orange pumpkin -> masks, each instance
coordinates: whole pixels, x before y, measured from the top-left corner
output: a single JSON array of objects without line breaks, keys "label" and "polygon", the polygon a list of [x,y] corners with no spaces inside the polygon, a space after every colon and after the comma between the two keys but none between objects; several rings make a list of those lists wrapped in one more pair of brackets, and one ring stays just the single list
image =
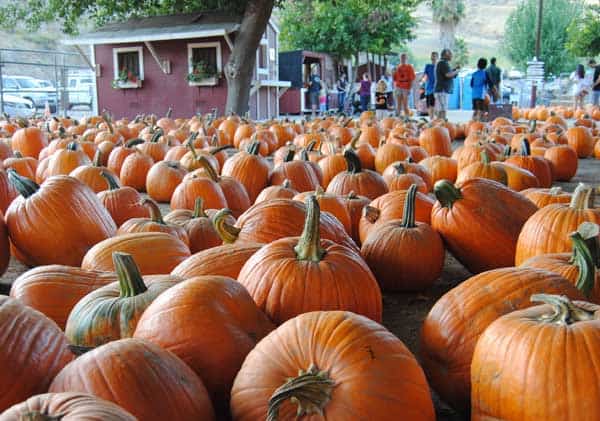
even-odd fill
[{"label": "orange pumpkin", "polygon": [[222,170],[222,175],[229,176],[237,180],[244,185],[251,203],[254,203],[258,195],[268,184],[270,168],[266,160],[258,155],[258,142],[250,146],[247,152],[242,150],[227,160]]},{"label": "orange pumpkin", "polygon": [[568,143],[576,152],[579,158],[586,158],[592,156],[594,151],[594,141],[590,129],[586,127],[582,126],[572,127],[568,129],[566,134]]},{"label": "orange pumpkin", "polygon": [[453,183],[456,181],[458,169],[457,163],[454,159],[442,156],[430,156],[419,162],[422,165],[428,169],[431,176],[431,181],[432,185],[441,180],[447,180]]},{"label": "orange pumpkin", "polygon": [[26,157],[31,157],[37,159],[42,149],[48,145],[48,142],[46,136],[42,131],[42,130],[36,127],[25,127],[19,129],[12,135],[11,144],[12,149],[19,152]]},{"label": "orange pumpkin", "polygon": [[571,199],[571,193],[565,192],[559,187],[553,187],[549,189],[537,188],[531,188],[523,190],[520,193],[522,194],[534,203],[539,208],[552,204],[561,203],[570,203]]},{"label": "orange pumpkin", "polygon": [[133,188],[143,193],[146,189],[146,181],[147,175],[154,163],[153,159],[149,156],[137,150],[126,157],[122,164],[119,176],[122,184]]},{"label": "orange pumpkin", "polygon": [[573,148],[567,145],[557,145],[549,148],[545,151],[544,156],[551,164],[552,168],[553,178],[559,181],[570,181],[576,174],[578,167],[578,159],[577,154]]},{"label": "orange pumpkin", "polygon": [[193,254],[203,250],[221,245],[222,241],[215,229],[209,216],[204,210],[203,205],[203,199],[199,196],[195,202],[194,211],[185,209],[181,210],[174,210],[164,216],[164,221],[169,224],[181,227],[187,235],[189,242],[190,251]]},{"label": "orange pumpkin", "polygon": [[419,145],[425,149],[430,156],[440,155],[443,156],[450,157],[452,153],[451,146],[451,138],[447,128],[440,126],[427,128],[420,133],[419,138]]},{"label": "orange pumpkin", "polygon": [[367,169],[363,170],[361,163],[356,154],[350,149],[346,149],[344,156],[347,162],[348,170],[338,174],[332,179],[327,188],[327,192],[341,196],[349,194],[352,191],[359,195],[363,195],[372,199],[382,195],[388,192],[388,188],[383,178],[377,173]]},{"label": "orange pumpkin", "polygon": [[255,204],[273,199],[291,199],[299,193],[299,192],[291,187],[289,180],[284,180],[282,184],[278,185],[270,186],[262,190],[255,200]]},{"label": "orange pumpkin", "polygon": [[481,162],[475,162],[467,166],[460,170],[456,182],[457,185],[463,184],[467,180],[477,178],[489,179],[500,183],[504,185],[508,185],[508,176],[503,166],[493,166],[491,165],[489,156],[484,149],[481,153]]},{"label": "orange pumpkin", "polygon": [[108,185],[108,189],[96,194],[100,201],[108,211],[112,217],[117,227],[121,226],[127,219],[145,217],[149,217],[149,211],[145,206],[141,204],[142,196],[134,188],[126,186],[121,187],[117,178],[111,172],[104,171],[100,174],[105,178]]},{"label": "orange pumpkin", "polygon": [[505,162],[527,170],[534,174],[537,178],[541,187],[548,188],[552,186],[552,170],[549,161],[542,157],[538,156],[531,156],[530,149],[528,141],[523,139],[521,150],[521,155],[514,155],[508,158]]}]

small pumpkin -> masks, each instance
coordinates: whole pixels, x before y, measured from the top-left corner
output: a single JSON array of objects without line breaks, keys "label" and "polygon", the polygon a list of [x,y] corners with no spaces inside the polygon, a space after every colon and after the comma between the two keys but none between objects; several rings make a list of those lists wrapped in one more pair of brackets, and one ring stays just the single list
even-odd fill
[{"label": "small pumpkin", "polygon": [[269,184],[274,185],[280,185],[286,180],[290,180],[291,187],[300,192],[313,191],[320,185],[319,179],[313,167],[306,161],[293,159],[294,155],[294,151],[289,151],[288,155],[280,165],[274,168],[270,175],[270,179]]},{"label": "small pumpkin", "polygon": [[431,181],[434,185],[437,181],[445,179],[453,183],[456,181],[458,169],[456,160],[443,156],[430,156],[419,162],[423,166],[428,169],[431,175]]},{"label": "small pumpkin", "polygon": [[443,156],[450,157],[452,153],[451,144],[452,139],[451,138],[448,129],[442,126],[435,126],[424,129],[419,136],[419,145],[425,149],[430,156],[440,155]]},{"label": "small pumpkin", "polygon": [[3,165],[5,169],[14,169],[20,175],[30,179],[34,180],[38,164],[38,160],[32,157],[27,157],[23,156],[20,152],[16,151],[13,156],[7,158],[3,160]]},{"label": "small pumpkin", "polygon": [[592,156],[594,151],[594,140],[592,136],[591,130],[587,127],[581,126],[576,126],[568,129],[566,134],[567,138],[568,145],[576,151],[578,158],[586,158]]},{"label": "small pumpkin", "polygon": [[562,188],[557,186],[549,189],[537,188],[533,188],[522,190],[520,193],[522,194],[534,203],[539,208],[552,204],[563,203],[570,203],[572,197],[571,193],[563,191]]},{"label": "small pumpkin", "polygon": [[102,155],[100,151],[96,151],[92,165],[83,165],[76,168],[69,174],[72,177],[76,178],[91,188],[96,193],[106,190],[109,187],[105,178],[102,174],[102,172],[111,172],[106,167],[102,166]]},{"label": "small pumpkin", "polygon": [[149,156],[137,150],[125,158],[120,170],[119,177],[123,185],[132,187],[140,192],[146,192],[146,180],[148,172],[154,164],[154,160]]},{"label": "small pumpkin", "polygon": [[332,179],[327,188],[327,192],[333,194],[342,196],[354,191],[356,194],[366,196],[372,200],[388,192],[388,188],[384,180],[381,175],[373,171],[367,169],[363,170],[361,163],[356,154],[350,149],[346,149],[344,153],[348,168],[348,170],[338,174]]},{"label": "small pumpkin", "polygon": [[521,153],[520,155],[513,155],[504,161],[509,164],[512,164],[529,171],[535,175],[539,181],[540,187],[547,188],[551,187],[552,183],[552,170],[549,161],[540,156],[532,156],[529,143],[525,138],[522,142]]},{"label": "small pumpkin", "polygon": [[78,167],[92,164],[87,155],[79,148],[77,142],[71,142],[65,149],[61,149],[57,151],[48,158],[48,165],[40,179],[45,180],[49,177],[57,175],[68,175]]},{"label": "small pumpkin", "polygon": [[233,177],[243,184],[246,190],[251,203],[254,203],[258,195],[268,184],[270,167],[266,160],[262,157],[258,155],[259,143],[254,143],[249,146],[248,151],[241,151],[227,160],[224,165],[222,171],[222,175]]},{"label": "small pumpkin", "polygon": [[143,143],[145,141],[142,139],[136,138],[128,141],[122,146],[118,146],[113,149],[109,154],[106,166],[111,171],[116,174],[120,174],[121,169],[124,161],[128,156],[136,152],[136,146]]},{"label": "small pumpkin", "polygon": [[155,163],[148,172],[146,179],[146,191],[151,198],[160,203],[169,203],[176,188],[182,181],[187,172],[178,161],[161,161]]},{"label": "small pumpkin", "polygon": [[481,161],[470,164],[459,171],[456,183],[458,186],[468,179],[477,178],[481,178],[493,180],[504,185],[508,185],[508,176],[503,166],[491,166],[490,158],[485,150],[481,152]]},{"label": "small pumpkin", "polygon": [[299,193],[298,191],[292,188],[289,180],[284,180],[281,185],[276,185],[270,186],[262,190],[255,200],[255,204],[265,201],[273,199],[291,199]]},{"label": "small pumpkin", "polygon": [[578,159],[576,151],[571,147],[567,145],[557,145],[549,148],[545,151],[544,156],[552,165],[552,171],[555,180],[562,181],[570,181],[575,175],[578,168]]},{"label": "small pumpkin", "polygon": [[48,145],[48,141],[44,132],[40,129],[36,127],[22,127],[14,132],[11,138],[11,146],[14,152],[19,151],[23,156],[37,159],[41,150]]},{"label": "small pumpkin", "polygon": [[216,209],[226,208],[228,204],[222,188],[219,184],[210,178],[195,175],[186,178],[177,186],[172,195],[170,205],[171,209],[185,209],[194,210],[196,198],[202,197],[204,204],[207,208]]},{"label": "small pumpkin", "polygon": [[164,222],[181,227],[186,233],[189,240],[189,245],[191,253],[193,254],[203,250],[218,246],[222,244],[222,240],[213,225],[209,215],[205,211],[203,205],[203,199],[200,197],[196,199],[194,210],[192,211],[186,209],[174,210],[164,216]]},{"label": "small pumpkin", "polygon": [[132,218],[140,218],[149,217],[149,210],[142,203],[142,197],[138,191],[131,187],[125,186],[120,186],[118,178],[113,174],[107,171],[102,171],[101,176],[105,178],[109,188],[97,194],[98,198],[111,215],[117,227],[121,226],[124,222]]}]

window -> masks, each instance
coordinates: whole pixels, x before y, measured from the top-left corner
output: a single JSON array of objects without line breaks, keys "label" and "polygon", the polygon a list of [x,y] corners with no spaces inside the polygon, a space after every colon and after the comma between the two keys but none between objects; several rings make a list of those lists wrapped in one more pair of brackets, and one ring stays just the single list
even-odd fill
[{"label": "window", "polygon": [[258,73],[268,74],[268,59],[269,61],[268,43],[266,39],[262,39],[257,52],[257,67]]},{"label": "window", "polygon": [[198,43],[188,44],[188,80],[190,85],[195,86],[205,86],[216,85],[220,77],[222,70],[221,44],[218,42],[208,42],[204,43]]},{"label": "window", "polygon": [[3,88],[6,89],[18,89],[18,86],[14,79],[8,78],[3,78]]},{"label": "window", "polygon": [[135,87],[139,87],[139,81],[144,80],[143,51],[142,47],[127,47],[125,48],[117,48],[113,49],[113,58],[114,78],[118,83],[121,88]]},{"label": "window", "polygon": [[77,85],[77,80],[73,79],[71,81],[70,79],[69,86],[71,88],[75,88]]}]

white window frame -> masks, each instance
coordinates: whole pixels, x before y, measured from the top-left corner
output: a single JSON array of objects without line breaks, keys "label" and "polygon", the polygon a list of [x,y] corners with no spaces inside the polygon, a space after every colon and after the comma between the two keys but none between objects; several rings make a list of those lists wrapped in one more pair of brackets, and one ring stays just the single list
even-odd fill
[{"label": "white window frame", "polygon": [[118,86],[122,89],[141,88],[141,83],[144,79],[144,72],[143,49],[142,45],[136,47],[125,47],[113,48],[113,67],[114,77],[115,81],[119,76],[118,59],[118,54],[120,53],[137,52],[138,54],[139,70],[138,83],[130,83],[132,82],[123,83],[119,82]]},{"label": "white window frame", "polygon": [[[269,73],[269,52],[268,39],[262,38],[259,45],[259,49],[264,48],[265,48],[265,59],[267,67],[260,67],[261,63],[260,62],[260,55],[259,50],[257,50],[256,55],[256,68],[257,74],[263,74],[268,75]],[[265,33],[266,35],[266,30]]]},{"label": "white window frame", "polygon": [[[191,43],[187,43],[188,53],[188,74],[193,71],[193,65],[192,61],[193,57],[193,49],[198,48],[216,48],[216,54],[217,72],[220,73],[222,72],[222,58],[221,43],[217,41],[213,42]],[[189,86],[213,86],[217,85],[219,78],[215,77],[207,78],[200,82],[195,82],[189,81]]]}]

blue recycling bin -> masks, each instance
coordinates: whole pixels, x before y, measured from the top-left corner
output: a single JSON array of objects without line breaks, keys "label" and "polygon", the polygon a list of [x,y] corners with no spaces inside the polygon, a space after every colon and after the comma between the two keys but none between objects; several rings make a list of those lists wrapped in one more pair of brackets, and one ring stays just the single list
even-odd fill
[{"label": "blue recycling bin", "polygon": [[472,95],[471,80],[473,76],[469,75],[462,78],[462,96],[461,94],[462,102],[462,110],[472,110]]},{"label": "blue recycling bin", "polygon": [[453,91],[450,95],[448,99],[448,108],[453,110],[458,109],[460,109],[461,87],[460,79],[458,77],[453,80],[454,85],[453,87]]}]

